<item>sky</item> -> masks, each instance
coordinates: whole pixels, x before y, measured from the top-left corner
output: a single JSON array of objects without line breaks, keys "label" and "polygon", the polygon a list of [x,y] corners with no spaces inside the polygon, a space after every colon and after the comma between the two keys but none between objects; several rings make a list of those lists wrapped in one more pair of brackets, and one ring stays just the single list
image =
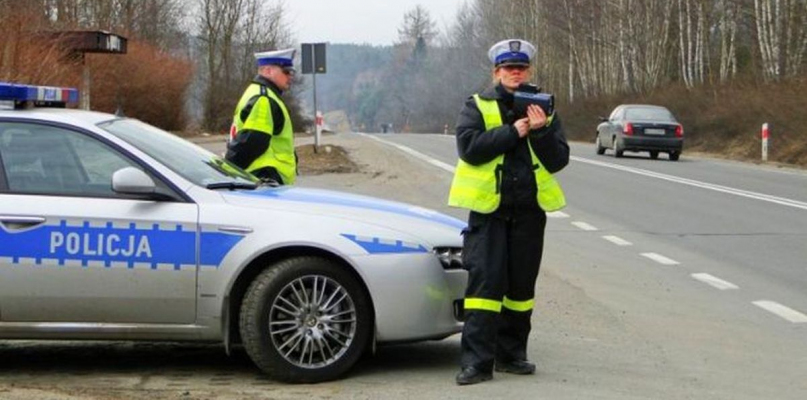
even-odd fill
[{"label": "sky", "polygon": [[398,38],[398,29],[402,23],[404,14],[419,4],[427,9],[441,32],[445,32],[446,27],[450,26],[457,11],[466,0],[285,0],[291,29],[299,43],[313,43],[320,42],[383,45],[391,45]]}]

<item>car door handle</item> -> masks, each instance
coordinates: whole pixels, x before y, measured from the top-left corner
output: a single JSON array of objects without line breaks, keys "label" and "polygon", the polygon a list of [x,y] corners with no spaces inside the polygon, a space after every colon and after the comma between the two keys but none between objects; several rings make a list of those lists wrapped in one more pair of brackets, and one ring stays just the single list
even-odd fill
[{"label": "car door handle", "polygon": [[1,224],[8,229],[15,230],[23,229],[33,227],[40,224],[44,223],[47,219],[43,217],[31,216],[14,216],[0,215],[0,224]]}]

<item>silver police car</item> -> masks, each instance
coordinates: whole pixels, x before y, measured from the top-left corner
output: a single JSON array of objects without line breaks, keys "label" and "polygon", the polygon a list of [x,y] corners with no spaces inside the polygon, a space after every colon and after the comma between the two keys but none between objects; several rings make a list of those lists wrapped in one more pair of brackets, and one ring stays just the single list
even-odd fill
[{"label": "silver police car", "polygon": [[221,342],[226,349],[241,343],[258,367],[280,381],[315,382],[338,378],[377,343],[440,339],[460,331],[460,304],[467,278],[461,264],[461,221],[423,208],[356,195],[294,187],[270,187],[216,155],[145,123],[103,113],[57,108],[79,96],[74,90],[0,84],[0,174],[0,339],[80,339],[192,341]]}]

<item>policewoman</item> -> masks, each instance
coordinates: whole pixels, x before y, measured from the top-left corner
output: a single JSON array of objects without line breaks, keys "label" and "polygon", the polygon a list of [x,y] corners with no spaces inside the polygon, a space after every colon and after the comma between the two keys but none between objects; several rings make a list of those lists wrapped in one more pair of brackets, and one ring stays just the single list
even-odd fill
[{"label": "policewoman", "polygon": [[532,74],[532,61],[536,51],[533,45],[523,40],[505,40],[492,46],[488,54],[493,66],[494,87],[468,98],[459,116],[456,127],[456,138],[459,158],[449,195],[449,205],[469,209],[468,227],[463,233],[463,264],[470,274],[464,302],[465,322],[462,335],[461,371],[456,377],[457,384],[464,385],[477,383],[491,379],[494,368],[498,372],[526,375],[535,373],[535,364],[527,361],[527,341],[531,326],[530,320],[534,304],[534,291],[542,256],[547,212],[565,207],[564,195],[554,175],[569,163],[569,150],[558,114],[546,115],[540,106],[530,104],[525,115],[515,115],[513,93],[523,83],[528,83]]},{"label": "policewoman", "polygon": [[281,96],[283,92],[289,89],[295,72],[292,61],[295,53],[294,49],[255,53],[258,73],[241,97],[234,114],[227,151],[225,158],[263,180],[289,185],[295,182],[297,166],[294,150],[293,129],[288,110]]}]

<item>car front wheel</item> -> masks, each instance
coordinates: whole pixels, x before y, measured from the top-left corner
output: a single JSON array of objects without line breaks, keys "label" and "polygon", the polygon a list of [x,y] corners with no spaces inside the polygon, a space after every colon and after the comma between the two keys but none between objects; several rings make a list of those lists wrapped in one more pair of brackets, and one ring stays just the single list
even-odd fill
[{"label": "car front wheel", "polygon": [[596,154],[600,155],[604,154],[606,149],[602,146],[601,141],[599,135],[595,138]]},{"label": "car front wheel", "polygon": [[252,283],[248,289],[241,307],[240,322],[240,332],[247,352],[256,365],[272,377],[285,382],[302,383],[320,382],[335,379],[347,371],[360,357],[366,348],[371,336],[371,306],[358,280],[350,273],[332,261],[315,257],[297,257],[282,261],[262,272]]}]

